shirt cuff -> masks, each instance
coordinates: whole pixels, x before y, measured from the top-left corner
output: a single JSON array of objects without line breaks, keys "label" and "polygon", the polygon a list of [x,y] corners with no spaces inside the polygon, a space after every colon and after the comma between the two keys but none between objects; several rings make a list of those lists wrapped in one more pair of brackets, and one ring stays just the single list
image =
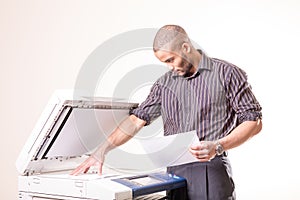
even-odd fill
[{"label": "shirt cuff", "polygon": [[150,115],[144,111],[139,109],[140,108],[137,108],[132,110],[128,113],[131,115],[134,115],[140,119],[144,120],[145,121],[146,121],[145,127],[146,126],[150,124]]},{"label": "shirt cuff", "polygon": [[257,121],[258,119],[262,119],[262,114],[261,112],[253,111],[249,111],[238,115],[238,120],[239,124],[240,124],[246,121]]}]

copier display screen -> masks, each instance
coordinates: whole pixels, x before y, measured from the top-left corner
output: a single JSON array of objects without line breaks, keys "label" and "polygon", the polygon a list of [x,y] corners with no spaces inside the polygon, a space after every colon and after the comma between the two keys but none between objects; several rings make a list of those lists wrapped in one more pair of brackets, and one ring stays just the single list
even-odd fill
[{"label": "copier display screen", "polygon": [[143,186],[155,184],[161,183],[164,181],[156,179],[152,177],[147,176],[145,177],[140,177],[133,179],[131,179],[131,181],[140,185],[144,185]]}]

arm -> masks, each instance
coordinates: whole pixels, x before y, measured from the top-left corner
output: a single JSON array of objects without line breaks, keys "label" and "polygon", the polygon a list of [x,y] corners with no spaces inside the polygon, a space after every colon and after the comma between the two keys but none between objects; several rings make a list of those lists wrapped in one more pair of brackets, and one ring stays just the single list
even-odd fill
[{"label": "arm", "polygon": [[[242,123],[238,126],[228,135],[219,140],[220,144],[223,146],[224,150],[228,150],[236,147],[242,144],[252,137],[260,132],[262,128],[262,123],[260,119],[256,121],[246,121]],[[202,141],[201,140],[200,145],[190,147],[190,151],[199,161],[203,162],[208,161],[215,157],[216,153],[215,152],[217,141]]]},{"label": "arm", "polygon": [[90,167],[95,165],[99,167],[98,170],[98,174],[102,175],[102,168],[105,156],[112,149],[125,143],[133,137],[146,123],[145,121],[140,119],[134,115],[131,115],[123,121],[109,136],[105,142],[97,148],[97,149],[93,154],[74,170],[71,173],[71,175],[77,175],[81,173],[86,173],[89,169]]},{"label": "arm", "polygon": [[215,149],[218,141],[223,146],[224,150],[228,150],[238,146],[242,144],[249,139],[261,131],[262,127],[261,116],[261,107],[253,94],[250,86],[247,81],[247,77],[244,71],[236,67],[232,67],[228,73],[227,79],[224,82],[226,94],[231,107],[234,110],[237,117],[237,121],[238,125],[227,135],[217,141],[201,141],[199,146],[191,146],[190,150],[193,155],[201,161],[207,161],[211,159],[215,156]]},{"label": "arm", "polygon": [[236,147],[242,144],[252,137],[260,132],[262,128],[262,122],[260,119],[256,121],[246,121],[241,124],[238,126],[228,135],[219,140],[220,144],[223,146],[224,150],[228,150]]},{"label": "arm", "polygon": [[104,160],[106,153],[115,147],[123,144],[129,140],[144,126],[149,124],[158,117],[160,116],[160,100],[161,102],[160,94],[161,92],[160,85],[157,81],[152,87],[150,93],[145,101],[137,108],[131,111],[131,115],[126,119],[114,130],[103,144],[99,146],[97,150],[86,160],[73,171],[70,175],[77,175],[81,173],[86,173],[91,166],[98,166],[98,174],[102,174],[102,168]]}]

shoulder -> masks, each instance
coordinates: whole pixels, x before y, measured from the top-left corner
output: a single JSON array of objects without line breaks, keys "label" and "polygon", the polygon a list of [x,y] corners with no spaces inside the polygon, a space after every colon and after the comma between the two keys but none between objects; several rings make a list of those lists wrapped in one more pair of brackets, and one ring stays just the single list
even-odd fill
[{"label": "shoulder", "polygon": [[170,71],[167,72],[160,77],[159,77],[155,83],[156,84],[160,85],[161,86],[167,85],[171,82],[174,81],[173,73]]},{"label": "shoulder", "polygon": [[234,64],[231,63],[225,60],[220,59],[216,58],[212,58],[212,60],[214,68],[220,75],[222,77],[226,80],[228,80],[232,78],[232,77],[236,77],[245,78],[247,77],[246,72],[242,69]]},{"label": "shoulder", "polygon": [[219,70],[227,71],[231,71],[232,69],[237,67],[237,66],[225,60],[220,59],[216,58],[211,58],[212,62],[213,62],[214,68],[218,69]]}]

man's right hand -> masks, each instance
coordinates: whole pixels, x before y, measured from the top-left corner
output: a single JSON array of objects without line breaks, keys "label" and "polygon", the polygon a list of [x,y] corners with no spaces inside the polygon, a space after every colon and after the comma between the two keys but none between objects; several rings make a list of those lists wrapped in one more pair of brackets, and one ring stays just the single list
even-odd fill
[{"label": "man's right hand", "polygon": [[78,175],[82,173],[86,173],[92,166],[97,166],[98,170],[98,174],[101,175],[102,175],[102,170],[104,159],[100,160],[102,159],[95,158],[97,157],[94,155],[92,155],[90,156],[74,170],[69,174],[74,175]]}]

